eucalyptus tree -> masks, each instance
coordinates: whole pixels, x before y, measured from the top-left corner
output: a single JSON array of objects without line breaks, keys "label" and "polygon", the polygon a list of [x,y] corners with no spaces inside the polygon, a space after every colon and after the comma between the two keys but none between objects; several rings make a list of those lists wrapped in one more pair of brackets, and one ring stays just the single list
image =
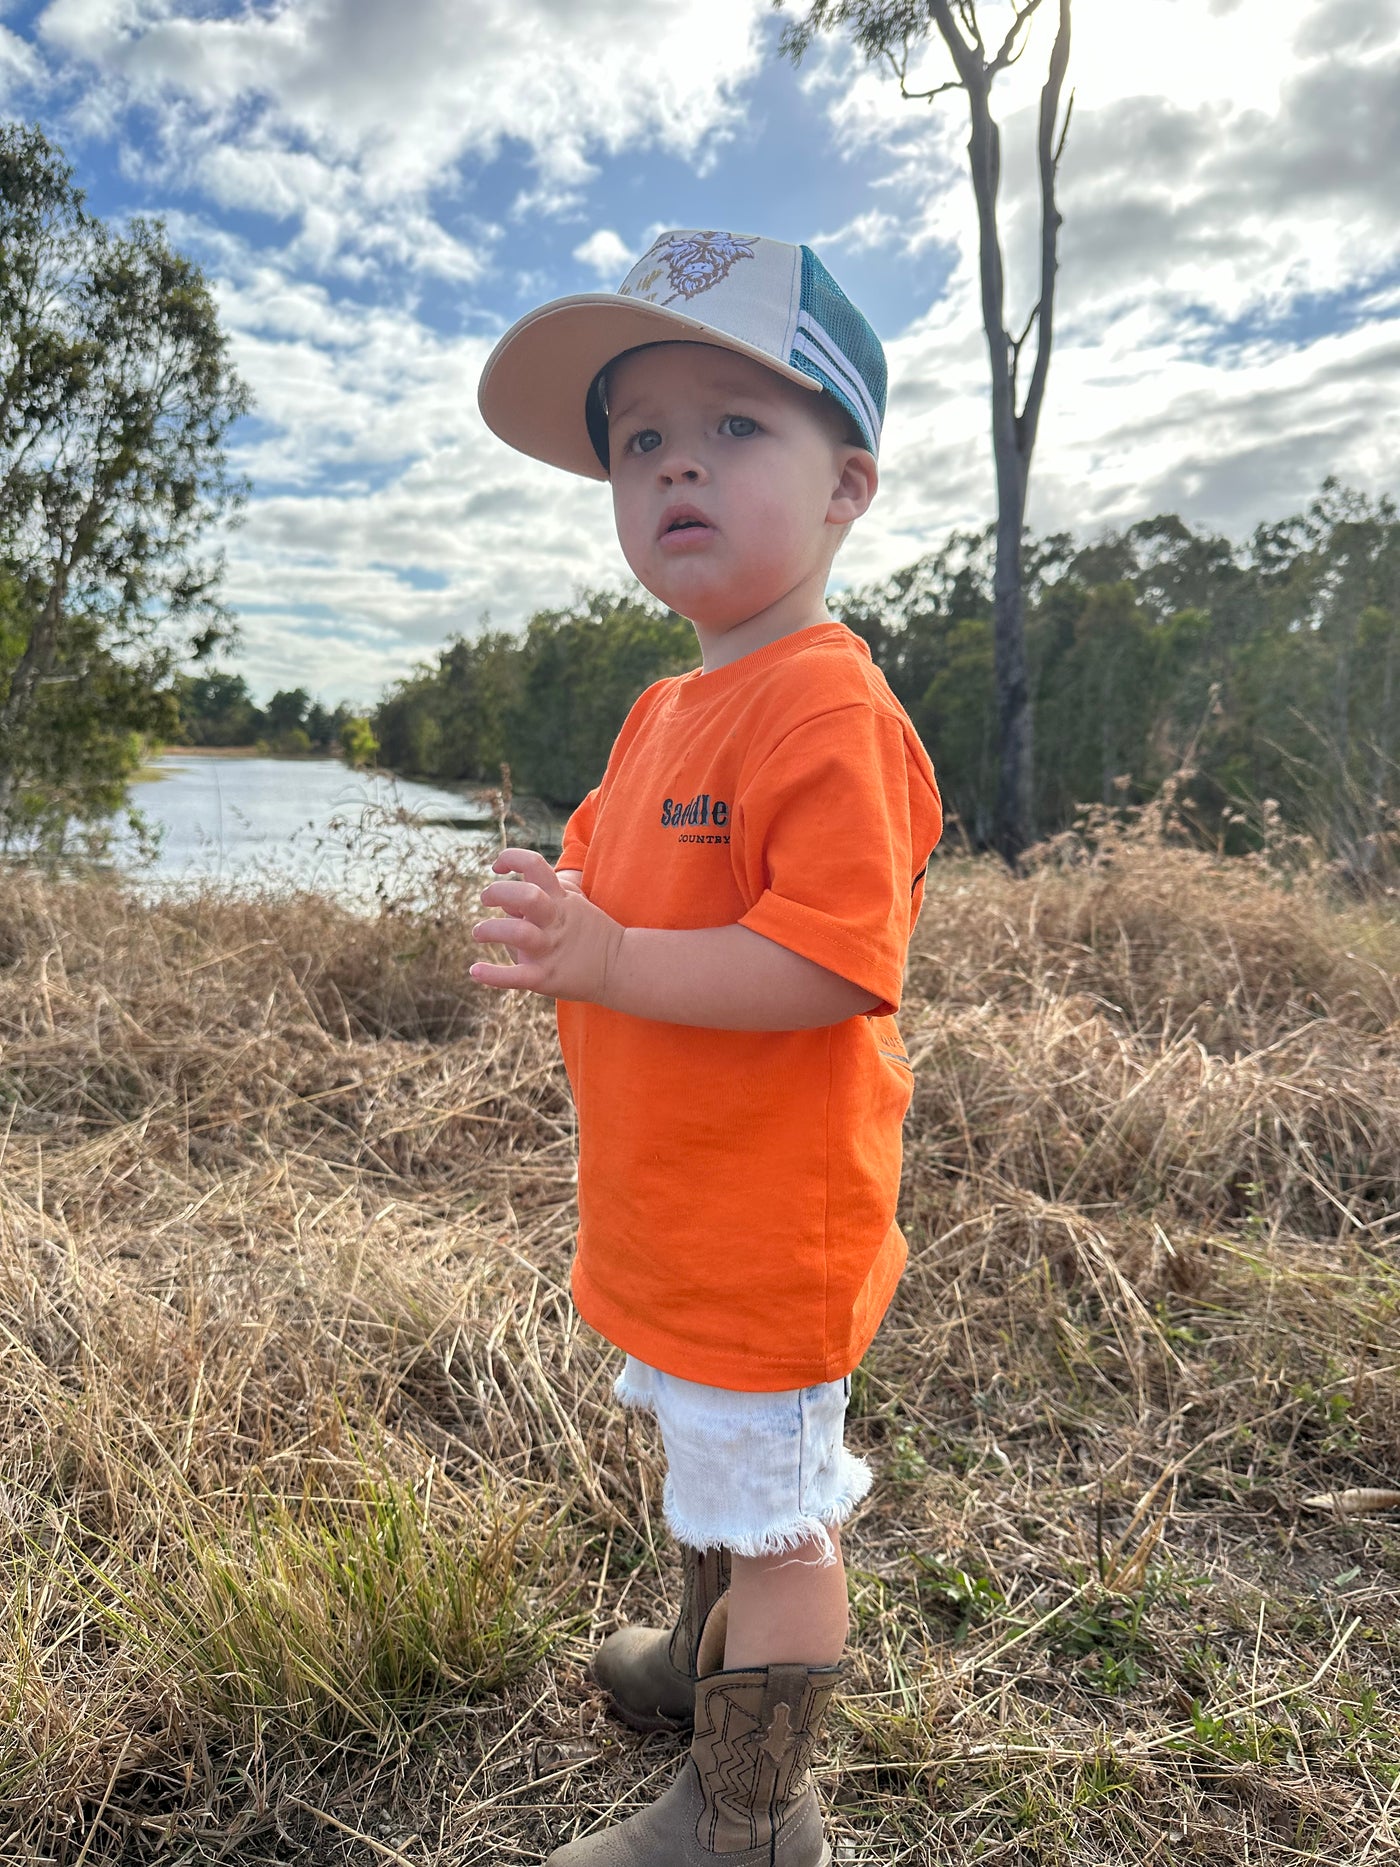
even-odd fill
[{"label": "eucalyptus tree", "polygon": [[[812,0],[803,19],[784,28],[779,48],[797,63],[818,34],[844,27],[867,58],[888,64],[907,100],[931,101],[953,90],[966,93],[970,118],[969,162],[978,222],[981,311],[990,355],[992,430],[997,493],[995,601],[995,671],[998,703],[999,763],[994,842],[1012,868],[1032,837],[1032,718],[1026,656],[1023,535],[1031,462],[1038,433],[1052,348],[1060,214],[1055,191],[1074,100],[1061,109],[1071,47],[1071,0],[1056,0],[1058,22],[1040,98],[1037,149],[1040,201],[1039,296],[1018,336],[1007,325],[1005,274],[998,218],[1002,155],[1000,129],[990,107],[993,82],[1025,54],[1029,26],[1044,0],[1008,0],[1009,18],[1001,35],[986,36],[983,23],[996,9],[973,0]],[[925,90],[910,89],[908,72],[914,49],[936,32],[950,54],[954,76]],[[1023,394],[1023,356],[1031,363]]]},{"label": "eucalyptus tree", "polygon": [[198,267],[171,247],[161,223],[137,218],[117,232],[86,211],[70,165],[37,126],[0,125],[0,598],[0,845],[38,825],[63,835],[65,818],[110,803],[111,783],[72,787],[65,776],[97,763],[112,781],[133,758],[129,725],[145,730],[156,716],[149,702],[182,653],[199,658],[234,633],[219,595],[223,555],[205,544],[213,526],[234,514],[246,491],[226,462],[224,438],[249,401],[231,362],[212,295]]}]

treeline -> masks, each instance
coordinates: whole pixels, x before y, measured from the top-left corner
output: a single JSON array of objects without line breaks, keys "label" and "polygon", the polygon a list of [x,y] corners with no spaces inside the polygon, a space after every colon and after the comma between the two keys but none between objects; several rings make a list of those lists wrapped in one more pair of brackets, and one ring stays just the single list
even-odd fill
[{"label": "treeline", "polygon": [[571,607],[535,614],[521,636],[493,630],[468,639],[455,635],[440,652],[435,665],[422,665],[396,685],[370,716],[383,764],[407,776],[450,781],[494,779],[502,762],[509,762],[515,787],[561,807],[577,802],[601,775],[613,739],[633,700],[653,681],[697,665],[695,635],[689,623],[641,595],[592,592]]},{"label": "treeline", "polygon": [[[1087,543],[1065,533],[1028,540],[1028,650],[1034,709],[1034,810],[1038,836],[1069,826],[1082,804],[1141,802],[1185,763],[1192,774],[1183,795],[1203,834],[1237,849],[1249,841],[1271,800],[1281,821],[1356,859],[1400,809],[1396,761],[1400,702],[1400,522],[1390,499],[1372,500],[1329,479],[1306,511],[1258,528],[1243,544],[1161,515]],[[598,780],[614,735],[633,699],[650,681],[697,665],[690,626],[637,594],[590,592],[571,607],[537,614],[520,637],[497,632],[451,639],[436,659],[394,686],[371,716],[384,763],[410,777],[486,781],[508,760],[516,786],[567,808]],[[984,847],[990,835],[997,777],[991,533],[954,533],[941,548],[882,582],[836,595],[831,612],[862,636],[930,749],[949,805],[971,845]]]},{"label": "treeline", "polygon": [[319,753],[341,753],[357,764],[374,757],[378,749],[365,718],[343,703],[329,710],[302,688],[276,691],[264,709],[255,704],[243,676],[213,670],[203,675],[176,674],[171,689],[178,723],[171,730],[170,743],[197,746],[255,746],[270,754],[283,757]]}]

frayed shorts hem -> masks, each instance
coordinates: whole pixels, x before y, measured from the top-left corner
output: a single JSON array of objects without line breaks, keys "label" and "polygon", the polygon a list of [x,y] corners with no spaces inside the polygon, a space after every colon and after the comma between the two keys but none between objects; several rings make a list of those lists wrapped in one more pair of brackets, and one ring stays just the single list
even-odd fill
[{"label": "frayed shorts hem", "polygon": [[676,1506],[669,1477],[663,1491],[663,1514],[671,1535],[683,1546],[700,1551],[723,1548],[742,1557],[754,1558],[781,1555],[815,1542],[821,1552],[814,1566],[831,1567],[837,1560],[837,1550],[829,1531],[844,1524],[870,1489],[873,1477],[866,1462],[847,1454],[854,1481],[846,1495],[827,1509],[823,1517],[801,1516],[756,1533],[739,1533],[731,1527],[706,1525],[688,1516]]},{"label": "frayed shorts hem", "polygon": [[783,1393],[743,1394],[710,1388],[663,1374],[630,1357],[614,1386],[615,1397],[627,1408],[652,1413],[660,1429],[669,1463],[661,1501],[667,1528],[680,1544],[696,1550],[723,1548],[743,1557],[774,1557],[815,1543],[819,1551],[815,1566],[832,1566],[838,1557],[830,1531],[844,1524],[871,1489],[873,1474],[865,1461],[849,1452],[841,1441],[850,1379]]}]

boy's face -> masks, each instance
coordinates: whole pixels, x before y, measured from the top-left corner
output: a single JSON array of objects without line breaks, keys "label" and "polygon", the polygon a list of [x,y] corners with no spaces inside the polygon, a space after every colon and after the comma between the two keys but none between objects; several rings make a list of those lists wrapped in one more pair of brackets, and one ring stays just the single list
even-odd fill
[{"label": "boy's face", "polygon": [[722,633],[812,588],[820,607],[833,552],[842,527],[864,510],[874,489],[874,464],[867,452],[846,439],[819,397],[748,358],[707,344],[669,343],[629,353],[608,374],[610,476],[618,537],[629,566],[647,590],[705,631]]}]

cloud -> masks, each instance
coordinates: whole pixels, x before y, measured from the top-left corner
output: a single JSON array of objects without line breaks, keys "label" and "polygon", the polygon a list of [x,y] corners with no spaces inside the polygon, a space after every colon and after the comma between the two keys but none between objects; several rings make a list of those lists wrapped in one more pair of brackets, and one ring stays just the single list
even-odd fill
[{"label": "cloud", "polygon": [[820,250],[842,247],[854,253],[866,252],[876,248],[902,243],[903,226],[897,216],[878,209],[871,209],[853,218],[836,230],[815,235],[809,243]]},{"label": "cloud", "polygon": [[[1328,60],[1287,81],[1278,113],[1231,113],[1212,103],[1188,110],[1164,98],[1132,97],[1075,120],[1063,184],[1066,301],[1082,314],[1105,313],[1149,290],[1236,320],[1254,308],[1280,309],[1305,294],[1333,293],[1382,273],[1400,254],[1393,176],[1400,171],[1400,53],[1373,63]],[[1010,233],[1022,248],[1030,245],[1036,202],[1025,179],[1010,193]]]},{"label": "cloud", "polygon": [[217,263],[215,286],[235,365],[254,391],[257,412],[235,449],[235,466],[251,475],[257,491],[241,527],[227,537],[227,595],[241,621],[249,682],[260,695],[297,682],[329,699],[369,701],[415,657],[430,656],[452,631],[472,632],[488,613],[507,627],[544,604],[566,601],[581,583],[620,584],[628,575],[613,535],[607,487],[559,474],[512,453],[487,431],[476,409],[476,384],[491,343],[486,337],[437,333],[404,306],[348,300],[229,234],[184,221],[171,229],[189,245],[202,240]]},{"label": "cloud", "polygon": [[[546,196],[568,203],[594,172],[589,151],[650,145],[699,162],[708,143],[729,133],[739,117],[738,94],[757,66],[762,0],[712,0],[701,10],[685,0],[472,0],[395,0],[322,0],[224,16],[179,11],[169,0],[51,0],[38,19],[38,38],[55,64],[115,121],[136,107],[152,112],[160,127],[162,164],[189,170],[220,204],[302,220],[301,257],[320,268],[381,256],[453,279],[476,276],[483,252],[434,228],[429,206],[434,189],[460,187],[462,163],[490,164],[507,144],[524,146]],[[418,211],[404,230],[403,204]]]},{"label": "cloud", "polygon": [[[995,510],[965,98],[916,105],[836,36],[815,46],[800,70],[753,82],[774,35],[764,0],[277,0],[49,0],[30,45],[0,28],[0,84],[42,85],[115,154],[113,171],[142,206],[175,205],[171,234],[208,267],[238,364],[258,396],[237,457],[258,488],[244,527],[229,537],[229,596],[242,614],[254,691],[296,684],[362,702],[485,613],[507,628],[589,583],[624,584],[606,490],[512,455],[479,422],[475,380],[496,333],[520,310],[593,278],[611,288],[651,237],[680,218],[700,225],[711,190],[737,215],[776,209],[787,236],[841,252],[843,285],[904,274],[944,280],[938,299],[885,328],[891,382],[879,497],[836,563],[840,581],[880,578]],[[1400,0],[1075,0],[1075,116],[1062,176],[1063,231],[1057,340],[1031,489],[1031,524],[1085,534],[1163,509],[1235,534],[1302,504],[1331,469],[1374,491],[1400,481],[1400,47]],[[1037,99],[1056,8],[1044,6],[1024,62],[998,82],[1009,321],[1018,329],[1035,300]],[[810,174],[760,192],[779,166],[760,129],[767,113],[811,138]],[[946,53],[932,42],[914,84],[946,77]],[[831,178],[863,178],[832,206]]]},{"label": "cloud", "polygon": [[37,88],[43,83],[43,64],[28,43],[6,28],[0,27],[0,107],[9,108],[11,98],[18,98],[23,92]]},{"label": "cloud", "polygon": [[1400,33],[1400,7],[1395,0],[1333,0],[1330,5],[1315,12],[1303,25],[1294,40],[1294,48],[1302,56],[1333,56],[1341,48],[1355,53],[1388,46]]},{"label": "cloud", "polygon": [[610,286],[625,276],[637,257],[636,253],[624,243],[618,234],[611,229],[599,229],[581,244],[573,249],[572,257],[589,266]]},{"label": "cloud", "polygon": [[[1063,211],[1056,342],[1031,488],[1030,523],[1085,534],[1163,509],[1238,534],[1303,502],[1330,470],[1378,492],[1400,479],[1400,204],[1392,179],[1400,170],[1400,70],[1393,1],[1358,14],[1347,0],[1244,0],[1226,9],[1197,0],[1076,0],[1072,81],[1079,94],[1059,191]],[[984,524],[995,508],[974,202],[966,168],[966,100],[952,93],[930,106],[904,102],[892,82],[830,44],[803,81],[825,100],[837,144],[880,150],[886,163],[880,212],[903,222],[906,251],[937,242],[953,259],[946,292],[924,317],[887,342],[892,374],[880,496],[837,562],[842,578],[861,582],[938,545],[953,526]],[[1039,203],[1032,145],[1048,35],[1043,27],[1025,62],[995,94],[1003,133],[1002,237],[1008,275],[1007,322],[1018,330],[1035,300]],[[912,85],[939,81],[947,55],[932,46]]]},{"label": "cloud", "polygon": [[[1192,332],[1140,308],[1100,344],[1063,344],[1052,361],[1041,442],[1034,462],[1028,520],[1036,531],[1069,530],[1082,537],[1164,511],[1237,537],[1304,504],[1329,471],[1371,491],[1395,490],[1400,463],[1400,308],[1397,304],[1389,317],[1350,331],[1323,334],[1303,343],[1261,343],[1239,347],[1226,366],[1198,352]],[[975,305],[969,298],[960,308],[945,300],[926,321],[888,346],[891,369],[889,416],[882,447],[880,492],[868,516],[854,528],[837,566],[844,582],[872,581],[940,545],[953,527],[981,527],[995,511],[985,352]]]}]

